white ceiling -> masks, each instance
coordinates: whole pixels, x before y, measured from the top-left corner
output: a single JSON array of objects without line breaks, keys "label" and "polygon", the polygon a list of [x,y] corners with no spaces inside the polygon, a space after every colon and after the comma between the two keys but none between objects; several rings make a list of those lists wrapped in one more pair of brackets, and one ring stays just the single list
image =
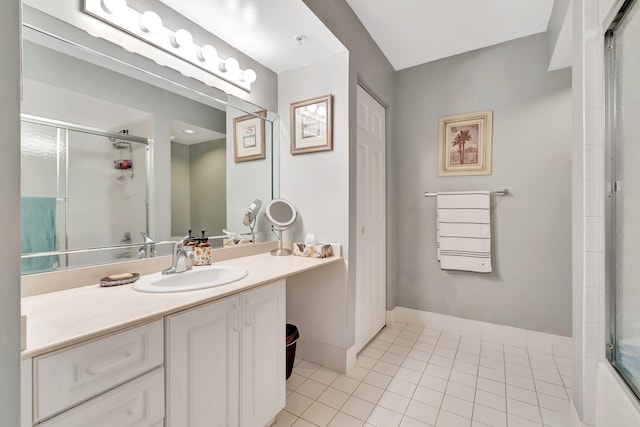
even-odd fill
[{"label": "white ceiling", "polygon": [[[277,73],[309,65],[321,58],[326,58],[347,50],[301,0],[159,0],[163,3],[257,61]],[[295,35],[306,35],[306,41],[300,45],[295,39]]]},{"label": "white ceiling", "polygon": [[394,68],[398,70],[443,58],[546,31],[552,11],[554,0],[405,0],[399,1],[377,0],[346,0],[365,26]]},{"label": "white ceiling", "polygon": [[[395,69],[399,70],[439,59],[547,31],[555,0],[404,0],[400,1],[376,0],[346,0]],[[326,58],[347,50],[301,0],[159,0],[163,3],[277,73],[311,64],[322,58]],[[301,33],[307,37],[301,45],[294,38]]]},{"label": "white ceiling", "polygon": [[572,50],[573,40],[572,36],[573,10],[572,1],[570,1],[558,37],[556,44],[551,57],[548,70],[550,71],[572,66]]},{"label": "white ceiling", "polygon": [[[172,142],[179,143],[186,145],[191,145],[209,141],[218,140],[226,137],[225,134],[176,120],[172,120],[171,127]],[[184,130],[190,130],[195,132],[193,133],[185,133]]]}]

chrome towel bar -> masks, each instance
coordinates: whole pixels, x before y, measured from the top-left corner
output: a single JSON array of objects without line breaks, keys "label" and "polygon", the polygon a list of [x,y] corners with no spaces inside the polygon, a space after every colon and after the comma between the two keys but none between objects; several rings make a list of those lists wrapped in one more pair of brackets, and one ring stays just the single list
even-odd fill
[{"label": "chrome towel bar", "polygon": [[[489,194],[493,195],[502,196],[506,196],[510,194],[509,190],[510,189],[506,188],[503,190],[493,191]],[[425,197],[433,197],[437,196],[438,193],[434,192],[426,192],[424,193]]]}]

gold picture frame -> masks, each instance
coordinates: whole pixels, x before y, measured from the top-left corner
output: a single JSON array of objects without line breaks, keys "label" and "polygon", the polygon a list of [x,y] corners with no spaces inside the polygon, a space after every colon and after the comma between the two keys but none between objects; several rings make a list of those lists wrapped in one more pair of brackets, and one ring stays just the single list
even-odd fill
[{"label": "gold picture frame", "polygon": [[303,101],[292,103],[290,107],[291,117],[291,155],[306,153],[333,150],[332,131],[332,94],[327,95]]},{"label": "gold picture frame", "polygon": [[236,163],[241,162],[262,159],[266,159],[265,142],[265,121],[262,117],[266,117],[266,110],[260,110],[254,114],[249,114],[234,118],[234,159]]},{"label": "gold picture frame", "polygon": [[478,112],[444,117],[440,119],[439,145],[439,176],[472,175],[488,175],[492,173],[492,111]]}]

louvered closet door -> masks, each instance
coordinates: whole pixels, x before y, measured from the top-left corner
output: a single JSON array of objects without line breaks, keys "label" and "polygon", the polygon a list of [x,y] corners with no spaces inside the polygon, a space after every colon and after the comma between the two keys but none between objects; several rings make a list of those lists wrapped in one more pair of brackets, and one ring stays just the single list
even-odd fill
[{"label": "louvered closet door", "polygon": [[386,256],[385,169],[385,108],[368,93],[358,85],[357,96],[357,201],[356,212],[357,218],[356,227],[356,296],[355,339],[357,351],[361,350],[366,344],[385,324],[386,302]]}]

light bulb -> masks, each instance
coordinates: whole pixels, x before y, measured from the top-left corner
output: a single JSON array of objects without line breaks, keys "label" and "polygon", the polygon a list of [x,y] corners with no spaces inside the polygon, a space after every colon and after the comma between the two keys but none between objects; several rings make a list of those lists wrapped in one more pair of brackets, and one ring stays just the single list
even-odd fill
[{"label": "light bulb", "polygon": [[184,29],[178,29],[171,37],[171,43],[173,47],[178,48],[183,47],[189,45],[193,43],[193,37],[190,32]]},{"label": "light bulb", "polygon": [[241,80],[250,84],[256,81],[257,77],[256,73],[254,70],[250,69],[246,69],[241,74],[240,78]]},{"label": "light bulb", "polygon": [[306,107],[309,112],[314,113],[318,108],[317,104],[311,104]]},{"label": "light bulb", "polygon": [[126,0],[102,0],[101,5],[104,11],[111,14],[115,13],[127,6]]},{"label": "light bulb", "polygon": [[226,72],[233,72],[238,70],[239,68],[239,63],[235,58],[231,57],[230,57],[220,64],[220,67],[221,71]]},{"label": "light bulb", "polygon": [[197,54],[197,56],[198,60],[202,62],[215,60],[217,57],[217,51],[213,46],[206,44],[200,48]]},{"label": "light bulb", "polygon": [[323,106],[321,106],[317,108],[317,114],[322,117],[325,117],[327,112],[325,107]]},{"label": "light bulb", "polygon": [[152,11],[146,11],[140,16],[139,25],[140,29],[145,32],[153,33],[157,32],[161,30],[163,25],[160,16],[156,13]]}]

